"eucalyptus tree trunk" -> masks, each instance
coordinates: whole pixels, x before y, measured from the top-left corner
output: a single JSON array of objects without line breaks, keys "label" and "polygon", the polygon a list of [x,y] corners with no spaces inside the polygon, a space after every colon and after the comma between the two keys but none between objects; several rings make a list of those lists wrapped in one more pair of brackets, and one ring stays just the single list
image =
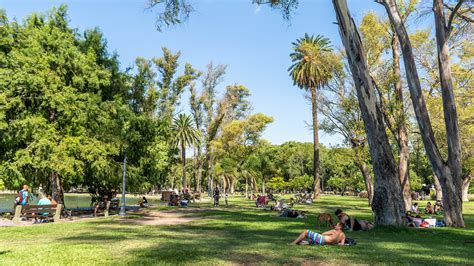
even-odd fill
[{"label": "eucalyptus tree trunk", "polygon": [[401,80],[400,56],[399,51],[399,42],[398,37],[395,33],[392,39],[392,45],[393,73],[396,81],[394,82],[396,103],[398,111],[395,118],[397,130],[397,140],[399,156],[399,164],[398,168],[399,178],[401,182],[403,197],[406,210],[410,210],[412,203],[409,180],[409,156],[408,135],[404,110],[403,90]]},{"label": "eucalyptus tree trunk", "polygon": [[448,36],[448,31],[444,15],[442,0],[434,0],[434,7],[439,69],[442,91],[443,106],[447,137],[448,135],[448,160],[444,161],[438,149],[421,87],[411,44],[408,34],[400,16],[395,0],[376,0],[384,6],[387,12],[391,23],[394,28],[399,39],[403,55],[408,84],[415,113],[427,155],[434,171],[439,178],[443,193],[444,220],[448,226],[460,227],[464,227],[464,221],[462,215],[462,200],[461,151],[458,122],[453,90],[449,57]]},{"label": "eucalyptus tree trunk", "polygon": [[375,175],[374,186],[374,195],[372,205],[372,209],[375,214],[375,223],[387,225],[405,225],[405,209],[399,176],[385,129],[383,114],[377,101],[373,80],[371,79],[360,36],[353,20],[349,13],[346,0],[333,0],[333,4],[335,9],[341,38],[345,48],[356,88],[359,104],[364,122]]},{"label": "eucalyptus tree trunk", "polygon": [[246,198],[250,197],[249,196],[248,191],[248,177],[245,177],[245,188]]},{"label": "eucalyptus tree trunk", "polygon": [[252,177],[252,185],[253,189],[257,194],[259,190],[258,189],[257,183],[255,177]]},{"label": "eucalyptus tree trunk", "polygon": [[230,193],[233,194],[234,194],[235,188],[235,181],[232,177],[230,180]]},{"label": "eucalyptus tree trunk", "polygon": [[203,162],[202,163],[201,153],[202,153],[200,144],[198,144],[196,158],[196,180],[195,190],[200,194],[201,192],[201,185]]},{"label": "eucalyptus tree trunk", "polygon": [[222,180],[221,178],[222,182],[221,180],[222,184],[222,187],[221,192],[222,190],[224,195],[227,191],[228,183],[227,185],[227,180],[225,175],[222,175]]},{"label": "eucalyptus tree trunk", "polygon": [[436,200],[438,200],[442,201],[443,197],[442,188],[440,183],[439,180],[438,176],[433,171],[433,178],[436,194]]},{"label": "eucalyptus tree trunk", "polygon": [[363,176],[366,189],[368,197],[368,202],[370,207],[372,205],[373,197],[373,184],[369,169],[366,163],[362,162],[356,162],[357,165]]},{"label": "eucalyptus tree trunk", "polygon": [[473,177],[469,174],[467,174],[463,180],[462,191],[462,201],[464,202],[468,202],[469,200],[469,188],[472,178]]},{"label": "eucalyptus tree trunk", "polygon": [[313,177],[314,175],[313,190],[314,191],[313,198],[315,199],[320,198],[321,191],[320,188],[320,182],[321,182],[319,169],[320,169],[319,143],[318,125],[317,102],[317,88],[310,88],[311,96],[312,109],[313,131],[313,152],[314,156],[313,163]]},{"label": "eucalyptus tree trunk", "polygon": [[351,141],[352,143],[352,148],[355,152],[356,159],[355,162],[361,173],[363,177],[368,197],[368,202],[370,207],[372,205],[374,189],[373,185],[373,181],[371,176],[369,167],[368,166],[361,157],[361,153],[363,148],[363,144],[356,143]]},{"label": "eucalyptus tree trunk", "polygon": [[182,189],[183,189],[187,188],[186,173],[186,160],[185,151],[185,147],[184,143],[181,143],[181,148],[182,170]]}]

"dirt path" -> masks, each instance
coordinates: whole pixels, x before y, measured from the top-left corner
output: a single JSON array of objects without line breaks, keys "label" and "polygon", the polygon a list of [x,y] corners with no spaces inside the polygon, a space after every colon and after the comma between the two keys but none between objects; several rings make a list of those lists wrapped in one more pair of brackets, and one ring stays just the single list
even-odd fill
[{"label": "dirt path", "polygon": [[149,211],[147,210],[135,213],[143,217],[130,219],[126,218],[120,218],[120,223],[132,224],[147,225],[162,225],[179,224],[186,223],[202,219],[203,217],[188,216],[188,214],[193,213],[197,213],[207,210],[205,209],[178,209],[180,210],[164,211]]},{"label": "dirt path", "polygon": [[[126,224],[149,225],[162,225],[181,224],[190,222],[202,219],[204,217],[189,216],[189,214],[202,212],[208,210],[205,208],[188,208],[184,209],[180,209],[167,211],[160,211],[146,210],[146,209],[131,213],[131,215],[135,216],[137,215],[141,217],[137,218],[129,218],[125,217],[116,219],[120,223]],[[0,219],[0,227],[19,226],[24,226],[39,225],[37,224],[33,224],[33,221],[21,221],[19,225],[15,225],[11,220],[7,219]],[[94,219],[101,219],[104,217],[94,217],[90,216],[82,217],[77,217],[62,219],[61,218],[61,222],[75,222]]]}]

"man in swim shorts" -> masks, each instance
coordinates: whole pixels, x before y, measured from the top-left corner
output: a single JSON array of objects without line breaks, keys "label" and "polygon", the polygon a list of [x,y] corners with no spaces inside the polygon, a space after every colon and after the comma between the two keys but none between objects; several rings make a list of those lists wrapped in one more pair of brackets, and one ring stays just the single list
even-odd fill
[{"label": "man in swim shorts", "polygon": [[300,236],[291,243],[294,245],[300,244],[305,238],[310,244],[315,245],[333,245],[335,244],[344,245],[345,241],[345,235],[343,232],[343,223],[337,223],[333,230],[328,231],[321,234],[308,230],[306,230],[300,234]]}]

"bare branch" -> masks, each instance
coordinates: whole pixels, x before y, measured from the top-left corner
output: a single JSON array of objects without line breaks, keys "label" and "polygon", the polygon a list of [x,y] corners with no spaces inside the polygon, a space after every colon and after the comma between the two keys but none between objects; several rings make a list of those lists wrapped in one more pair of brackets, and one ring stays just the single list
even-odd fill
[{"label": "bare branch", "polygon": [[449,17],[448,22],[446,29],[448,32],[448,37],[450,33],[451,33],[452,29],[452,22],[454,18],[458,12],[459,9],[465,0],[459,0],[459,1],[454,8],[451,13]]}]

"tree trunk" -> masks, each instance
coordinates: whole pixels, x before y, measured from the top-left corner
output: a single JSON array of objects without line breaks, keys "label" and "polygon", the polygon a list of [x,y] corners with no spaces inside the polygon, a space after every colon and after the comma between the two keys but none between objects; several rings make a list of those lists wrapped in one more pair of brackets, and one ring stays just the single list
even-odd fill
[{"label": "tree trunk", "polygon": [[186,175],[186,160],[185,151],[185,147],[184,143],[181,143],[182,165],[182,189],[186,189],[187,188]]},{"label": "tree trunk", "polygon": [[262,194],[263,194],[267,193],[265,191],[265,181],[263,178],[262,183]]},{"label": "tree trunk", "polygon": [[464,227],[464,221],[462,215],[462,208],[461,189],[462,185],[461,170],[461,153],[458,122],[456,109],[452,85],[447,36],[442,0],[434,0],[435,21],[439,68],[442,91],[443,107],[446,127],[446,131],[448,138],[448,161],[444,162],[436,144],[434,135],[426,105],[422,91],[410,40],[408,34],[399,14],[395,0],[377,0],[385,7],[392,25],[396,32],[399,39],[402,50],[407,79],[413,106],[426,152],[426,153],[434,171],[438,177],[443,191],[443,205],[445,209],[444,216],[447,226]]},{"label": "tree trunk", "polygon": [[259,190],[258,189],[257,183],[255,177],[251,177],[252,179],[252,185],[253,189],[257,194]]},{"label": "tree trunk", "polygon": [[202,172],[203,164],[201,156],[201,149],[200,144],[197,149],[197,171],[196,175],[197,177],[196,190],[200,195],[201,191],[201,186]]},{"label": "tree trunk", "polygon": [[401,80],[400,56],[399,51],[399,43],[398,36],[394,33],[391,46],[392,46],[393,72],[395,79],[394,86],[397,111],[395,119],[397,128],[397,140],[399,156],[399,165],[398,169],[400,182],[401,182],[402,192],[406,210],[410,210],[412,204],[409,180],[409,156],[408,135],[404,110],[403,90]]},{"label": "tree trunk", "polygon": [[368,201],[370,207],[372,205],[373,197],[373,182],[368,165],[365,162],[363,158],[362,153],[365,145],[364,143],[366,142],[353,142],[351,141],[352,148],[355,152],[356,161],[355,159],[355,161],[357,166],[361,172],[364,179],[364,184],[365,182],[366,189],[368,196]]},{"label": "tree trunk", "polygon": [[310,88],[311,96],[312,109],[313,131],[313,146],[314,150],[313,151],[314,155],[313,164],[313,175],[314,177],[313,188],[314,193],[312,198],[316,199],[320,198],[321,191],[320,190],[320,175],[319,170],[320,166],[319,147],[318,121],[317,106],[317,88]]},{"label": "tree trunk", "polygon": [[364,182],[365,184],[368,197],[368,202],[370,207],[372,205],[373,197],[373,184],[369,169],[366,163],[358,161],[356,163],[362,174],[364,178]]},{"label": "tree trunk", "polygon": [[236,180],[232,179],[230,181],[230,193],[233,194],[234,194],[235,188],[235,181]]},{"label": "tree trunk", "polygon": [[442,201],[443,197],[442,188],[440,183],[439,180],[438,176],[433,171],[433,178],[436,194],[436,200],[438,200]]},{"label": "tree trunk", "polygon": [[463,180],[462,191],[462,201],[464,202],[468,202],[469,200],[469,188],[472,178],[472,177],[469,173],[468,176],[467,174]]},{"label": "tree trunk", "polygon": [[353,20],[349,13],[346,0],[333,0],[333,4],[336,12],[340,35],[345,48],[356,88],[359,104],[364,122],[375,175],[372,208],[375,214],[375,223],[387,225],[405,225],[405,209],[399,176],[385,129],[383,114],[377,101],[373,80],[371,79],[360,36]]},{"label": "tree trunk", "polygon": [[245,177],[245,188],[246,198],[250,197],[249,196],[248,189],[248,177]]},{"label": "tree trunk", "polygon": [[62,204],[64,207],[65,209],[64,198],[64,190],[62,184],[61,176],[55,171],[52,171],[51,176],[52,193],[52,197],[58,204]]},{"label": "tree trunk", "polygon": [[226,176],[223,175],[222,178],[222,187],[221,191],[223,191],[224,195],[227,191],[227,186],[228,188]]}]

